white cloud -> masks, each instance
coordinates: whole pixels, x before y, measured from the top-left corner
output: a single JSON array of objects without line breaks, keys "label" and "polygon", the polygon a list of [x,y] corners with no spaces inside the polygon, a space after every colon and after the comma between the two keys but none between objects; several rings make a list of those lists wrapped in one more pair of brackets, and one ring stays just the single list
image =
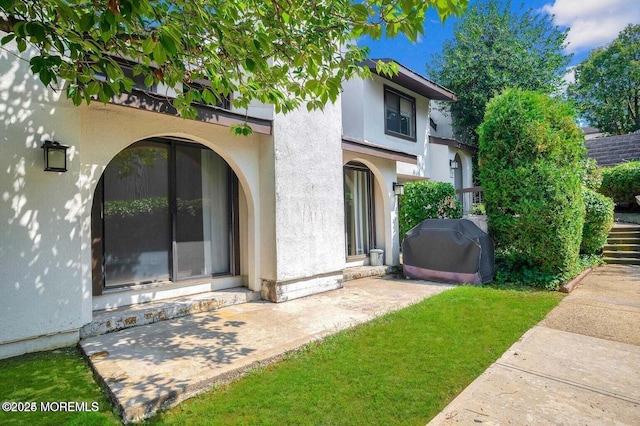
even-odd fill
[{"label": "white cloud", "polygon": [[567,38],[568,45],[567,50],[571,53],[590,50],[608,44],[629,24],[640,24],[640,0],[555,0],[554,2],[545,4],[542,8],[543,12],[555,15],[554,21],[557,25],[570,28]]}]

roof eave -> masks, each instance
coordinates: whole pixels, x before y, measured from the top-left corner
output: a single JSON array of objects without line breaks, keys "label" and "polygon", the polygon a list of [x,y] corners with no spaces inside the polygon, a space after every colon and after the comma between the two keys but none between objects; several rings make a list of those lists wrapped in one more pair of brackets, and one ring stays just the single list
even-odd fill
[{"label": "roof eave", "polygon": [[[455,93],[422,76],[414,71],[391,59],[368,59],[363,62],[363,65],[368,67],[372,72],[379,76],[395,83],[420,95],[433,100],[448,101],[457,101],[457,97]],[[378,73],[376,69],[376,64],[378,60],[385,62],[385,63],[394,62],[398,65],[398,74],[394,76],[388,76],[382,73]]]}]

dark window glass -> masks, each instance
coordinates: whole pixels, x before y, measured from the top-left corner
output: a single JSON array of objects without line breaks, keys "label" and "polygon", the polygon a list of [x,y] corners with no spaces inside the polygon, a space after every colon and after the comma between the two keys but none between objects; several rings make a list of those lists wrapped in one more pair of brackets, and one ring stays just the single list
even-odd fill
[{"label": "dark window glass", "polygon": [[401,94],[385,87],[385,127],[385,131],[392,134],[394,133],[405,136],[409,138],[415,138],[415,99]]},{"label": "dark window glass", "polygon": [[169,279],[169,244],[171,237],[169,206],[169,190],[168,145],[140,143],[123,151],[114,158],[104,172],[104,243],[105,285],[110,286],[133,282],[145,282]]},{"label": "dark window glass", "polygon": [[367,255],[371,247],[373,222],[372,217],[371,186],[371,172],[367,169],[354,168],[346,166],[344,171],[345,211],[346,230],[345,235],[347,252],[347,256]]},{"label": "dark window glass", "polygon": [[[231,249],[236,245],[232,214],[237,188],[235,176],[224,159],[212,151],[197,145],[190,145],[166,141],[146,141],[134,144],[117,155],[108,165],[103,175],[102,254],[104,265],[104,287],[128,285],[129,284],[182,279],[232,273],[232,260],[236,261]],[[100,215],[99,209],[92,214]]]}]

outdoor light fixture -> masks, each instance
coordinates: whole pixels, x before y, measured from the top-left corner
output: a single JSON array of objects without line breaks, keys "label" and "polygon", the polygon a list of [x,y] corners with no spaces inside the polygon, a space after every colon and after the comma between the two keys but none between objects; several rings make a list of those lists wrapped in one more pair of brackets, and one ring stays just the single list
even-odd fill
[{"label": "outdoor light fixture", "polygon": [[405,185],[394,182],[393,185],[393,191],[396,196],[403,195],[404,195],[404,186]]},{"label": "outdoor light fixture", "polygon": [[58,142],[47,140],[42,146],[44,153],[44,171],[63,172],[67,172],[67,161],[66,152],[69,146],[63,145]]},{"label": "outdoor light fixture", "polygon": [[458,169],[459,167],[459,165],[458,161],[454,160],[450,160],[450,168],[453,169]]}]

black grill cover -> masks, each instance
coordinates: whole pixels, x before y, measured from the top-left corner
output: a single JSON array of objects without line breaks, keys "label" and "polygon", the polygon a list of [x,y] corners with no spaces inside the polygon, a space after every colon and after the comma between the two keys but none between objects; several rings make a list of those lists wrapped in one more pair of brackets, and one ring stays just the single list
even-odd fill
[{"label": "black grill cover", "polygon": [[494,243],[490,236],[479,228],[471,221],[464,219],[426,219],[406,233],[402,246],[403,254],[403,269],[406,276],[412,278],[451,283],[461,283],[478,284],[492,281],[494,274]]}]

